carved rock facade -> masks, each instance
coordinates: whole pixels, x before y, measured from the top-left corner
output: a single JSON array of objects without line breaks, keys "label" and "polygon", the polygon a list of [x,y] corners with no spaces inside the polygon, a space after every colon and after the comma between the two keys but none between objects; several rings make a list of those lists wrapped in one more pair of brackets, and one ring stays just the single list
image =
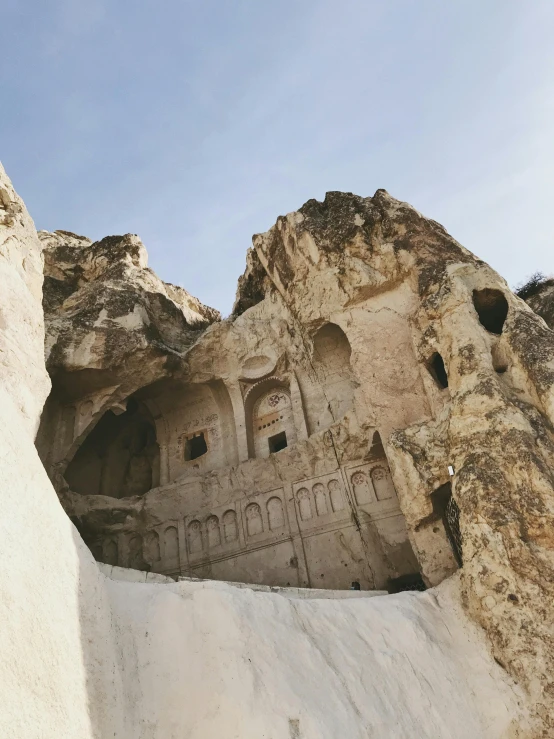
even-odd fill
[{"label": "carved rock facade", "polygon": [[323,202],[311,201],[254,238],[232,316],[224,321],[179,289],[162,284],[146,267],[145,250],[135,236],[111,237],[95,244],[66,233],[45,234],[47,354],[54,387],[39,430],[38,448],[65,508],[100,561],[164,573],[281,585],[342,588],[357,580],[363,588],[396,588],[420,572],[427,585],[436,585],[462,565],[461,579],[465,606],[489,637],[496,660],[525,687],[536,709],[537,735],[551,736],[554,658],[550,625],[553,621],[554,401],[554,334],[494,271],[457,243],[437,224],[380,190],[371,198],[329,192]]}]

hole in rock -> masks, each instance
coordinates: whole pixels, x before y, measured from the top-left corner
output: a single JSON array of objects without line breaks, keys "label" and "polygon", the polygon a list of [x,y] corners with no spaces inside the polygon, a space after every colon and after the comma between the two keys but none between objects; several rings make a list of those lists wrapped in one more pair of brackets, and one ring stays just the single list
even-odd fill
[{"label": "hole in rock", "polygon": [[504,295],[500,290],[486,288],[485,289],[473,291],[473,303],[480,322],[488,332],[498,335],[502,333],[503,328],[508,312],[508,303]]},{"label": "hole in rock", "polygon": [[350,590],[359,591],[361,590],[361,587],[359,581],[353,581],[351,584]]},{"label": "hole in rock", "polygon": [[85,439],[68,466],[65,475],[69,487],[75,492],[85,495],[102,495],[119,498],[143,494],[159,484],[159,447],[157,443],[155,425],[147,408],[130,398],[125,412],[118,415],[108,410]]},{"label": "hole in rock", "polygon": [[198,458],[207,453],[208,449],[205,437],[204,432],[200,433],[186,440],[184,449],[185,461],[190,461]]},{"label": "hole in rock", "polygon": [[428,367],[431,374],[439,386],[443,389],[448,388],[448,378],[445,366],[442,357],[439,353],[435,353],[430,360]]},{"label": "hole in rock", "polygon": [[275,435],[268,438],[268,442],[270,453],[275,453],[287,448],[287,441],[286,432],[283,431]]},{"label": "hole in rock", "polygon": [[412,573],[404,575],[398,577],[389,579],[387,586],[387,590],[389,594],[393,594],[408,591],[425,591],[427,588],[420,573]]}]

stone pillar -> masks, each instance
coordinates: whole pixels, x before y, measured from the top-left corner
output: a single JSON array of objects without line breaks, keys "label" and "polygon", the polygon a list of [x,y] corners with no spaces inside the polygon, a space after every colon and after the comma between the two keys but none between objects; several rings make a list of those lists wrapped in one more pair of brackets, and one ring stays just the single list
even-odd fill
[{"label": "stone pillar", "polygon": [[302,398],[299,384],[295,372],[290,372],[290,390],[292,410],[297,436],[297,441],[301,441],[308,438],[308,433]]},{"label": "stone pillar", "polygon": [[236,431],[238,451],[239,463],[248,460],[247,423],[243,399],[238,382],[227,386],[231,400]]},{"label": "stone pillar", "polygon": [[190,570],[188,556],[188,550],[186,538],[186,532],[185,521],[181,518],[178,522],[178,532],[179,550],[180,572],[181,575],[190,575]]}]

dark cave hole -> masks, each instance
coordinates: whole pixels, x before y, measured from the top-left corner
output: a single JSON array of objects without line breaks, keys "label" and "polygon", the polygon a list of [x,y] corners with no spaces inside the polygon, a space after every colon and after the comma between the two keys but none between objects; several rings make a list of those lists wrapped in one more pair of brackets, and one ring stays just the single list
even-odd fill
[{"label": "dark cave hole", "polygon": [[185,461],[190,461],[198,458],[207,453],[208,449],[204,433],[202,432],[186,440],[185,445]]},{"label": "dark cave hole", "polygon": [[117,414],[108,410],[85,439],[66,469],[65,478],[72,491],[85,495],[102,495],[118,498],[143,494],[159,484],[159,448],[156,438],[156,428],[148,409],[133,399],[129,399],[125,412]]},{"label": "dark cave hole", "polygon": [[473,303],[481,324],[491,333],[501,335],[503,328],[508,312],[508,303],[505,296],[500,290],[486,288],[485,289],[473,291]]},{"label": "dark cave hole", "polygon": [[412,573],[404,575],[398,577],[389,579],[387,586],[387,590],[389,594],[394,594],[407,591],[424,591],[427,589],[422,577],[421,573]]},{"label": "dark cave hole", "polygon": [[435,353],[432,357],[429,363],[429,369],[437,384],[443,389],[448,388],[448,377],[443,358],[439,353]]}]

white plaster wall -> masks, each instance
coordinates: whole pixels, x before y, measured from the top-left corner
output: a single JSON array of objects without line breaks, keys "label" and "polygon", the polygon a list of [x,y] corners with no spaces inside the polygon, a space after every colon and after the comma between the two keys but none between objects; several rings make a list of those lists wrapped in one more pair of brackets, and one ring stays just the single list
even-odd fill
[{"label": "white plaster wall", "polygon": [[466,620],[456,602],[457,582],[447,582],[437,591],[370,598],[305,600],[242,588],[219,582],[155,585],[109,581],[108,585],[117,621],[118,659],[126,677],[125,689],[126,709],[135,739],[336,739],[341,736],[350,739],[505,739],[512,735],[515,698],[500,668],[489,658],[484,642]]}]

